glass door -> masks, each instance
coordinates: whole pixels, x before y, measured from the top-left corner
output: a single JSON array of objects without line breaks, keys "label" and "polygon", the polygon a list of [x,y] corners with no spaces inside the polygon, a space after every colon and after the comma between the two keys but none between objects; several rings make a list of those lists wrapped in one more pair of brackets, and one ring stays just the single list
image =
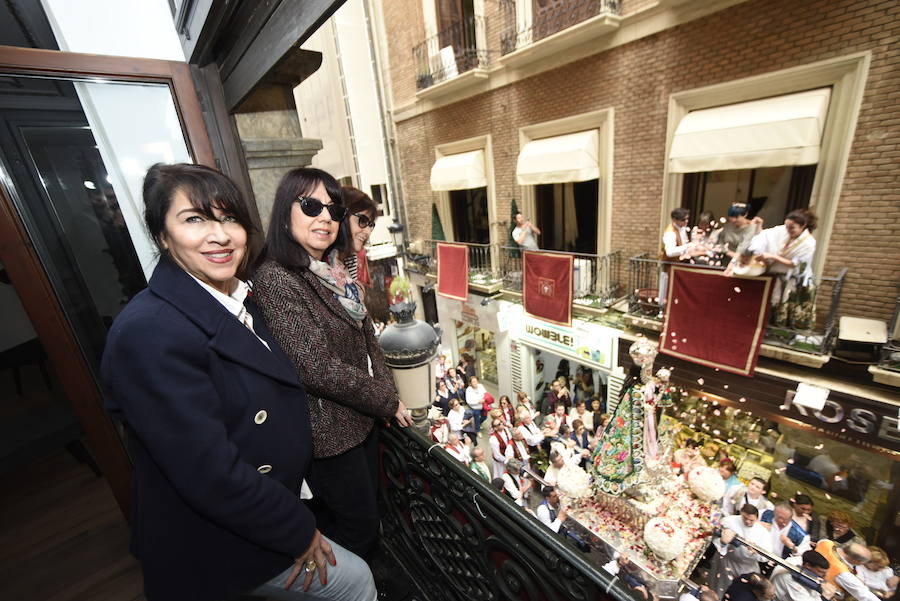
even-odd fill
[{"label": "glass door", "polygon": [[5,265],[38,338],[85,433],[85,439],[127,517],[130,500],[130,466],[116,428],[103,410],[98,385],[99,366],[107,331],[115,316],[135,294],[145,287],[157,259],[143,224],[142,181],[147,169],[156,162],[214,162],[187,65],[180,63],[0,47],[0,168],[0,261]]}]

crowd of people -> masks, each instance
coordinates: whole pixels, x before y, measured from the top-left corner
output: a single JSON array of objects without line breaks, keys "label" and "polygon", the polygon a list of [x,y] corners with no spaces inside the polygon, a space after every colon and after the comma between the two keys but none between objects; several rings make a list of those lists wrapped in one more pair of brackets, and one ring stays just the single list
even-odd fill
[{"label": "crowd of people", "polygon": [[719,221],[708,211],[701,213],[695,226],[689,229],[690,213],[687,209],[679,207],[670,212],[671,221],[664,230],[658,256],[662,264],[658,292],[661,308],[665,305],[669,265],[675,262],[724,267],[726,276],[768,274],[774,276],[772,323],[776,326],[804,330],[811,328],[815,315],[815,291],[813,265],[816,243],[812,233],[816,230],[817,216],[809,209],[797,209],[789,212],[781,225],[765,228],[763,220],[757,216],[750,218],[751,207],[744,203],[734,203]]}]

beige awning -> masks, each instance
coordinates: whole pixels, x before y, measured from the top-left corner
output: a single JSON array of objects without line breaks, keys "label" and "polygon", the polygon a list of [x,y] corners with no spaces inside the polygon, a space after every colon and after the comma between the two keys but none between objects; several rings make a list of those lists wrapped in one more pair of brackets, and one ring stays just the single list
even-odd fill
[{"label": "beige awning", "polygon": [[597,129],[554,137],[538,139],[527,143],[519,153],[516,170],[517,180],[520,185],[530,185],[585,181],[599,178],[599,135]]},{"label": "beige awning", "polygon": [[809,91],[690,112],[681,121],[676,130],[669,155],[669,172],[683,173],[813,164],[819,161],[820,144],[830,97],[830,87]]},{"label": "beige awning", "polygon": [[432,167],[430,181],[432,190],[439,191],[460,190],[486,187],[485,165],[483,149],[469,152],[448,155],[438,159]]}]

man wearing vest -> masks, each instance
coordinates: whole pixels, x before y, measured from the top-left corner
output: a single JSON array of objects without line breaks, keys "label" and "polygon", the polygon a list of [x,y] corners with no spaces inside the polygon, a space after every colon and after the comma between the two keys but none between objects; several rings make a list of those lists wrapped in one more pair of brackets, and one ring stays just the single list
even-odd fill
[{"label": "man wearing vest", "polygon": [[788,503],[780,503],[772,510],[767,510],[763,512],[760,522],[770,529],[771,536],[770,547],[772,552],[784,559],[804,552],[810,548],[809,536],[793,519],[793,510]]},{"label": "man wearing vest", "polygon": [[850,542],[840,545],[830,540],[825,539],[818,542],[814,550],[826,558],[829,563],[829,568],[825,576],[825,581],[836,585],[860,601],[877,601],[879,597],[875,596],[855,573],[856,567],[864,564],[871,559],[871,554],[865,546],[854,542]]},{"label": "man wearing vest", "polygon": [[670,214],[671,222],[666,227],[662,236],[659,254],[659,258],[662,263],[659,279],[659,287],[658,294],[660,309],[665,305],[667,285],[670,266],[667,262],[677,262],[685,253],[690,254],[688,224],[690,213],[687,209],[680,207],[672,210]]},{"label": "man wearing vest", "polygon": [[470,462],[470,454],[471,444],[469,440],[467,439],[465,444],[460,441],[458,435],[454,433],[450,433],[447,444],[443,446],[447,452],[455,459],[468,466]]},{"label": "man wearing vest", "polygon": [[494,420],[492,423],[492,431],[489,440],[492,452],[493,468],[493,478],[501,477],[506,468],[506,463],[512,455],[512,451],[509,447],[510,439],[508,432],[500,420]]},{"label": "man wearing vest", "polygon": [[530,456],[528,447],[526,443],[524,435],[518,428],[512,430],[512,439],[509,445],[508,449],[511,453],[512,457],[522,462],[525,468],[530,468]]},{"label": "man wearing vest", "polygon": [[553,531],[558,533],[565,534],[565,528],[561,525],[567,519],[567,514],[565,508],[560,508],[559,503],[559,496],[556,488],[548,486],[543,488],[544,501],[537,507],[536,514],[538,519]]}]

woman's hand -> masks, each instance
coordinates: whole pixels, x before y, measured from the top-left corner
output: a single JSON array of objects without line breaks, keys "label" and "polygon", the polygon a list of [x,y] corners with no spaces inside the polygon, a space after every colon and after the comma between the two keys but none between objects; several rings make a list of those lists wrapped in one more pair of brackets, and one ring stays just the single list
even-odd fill
[{"label": "woman's hand", "polygon": [[410,412],[401,400],[398,403],[398,407],[394,417],[400,427],[407,427],[412,425],[412,421]]},{"label": "woman's hand", "polygon": [[311,543],[303,555],[295,559],[295,564],[285,584],[285,590],[289,589],[301,573],[305,574],[303,590],[308,591],[316,571],[318,571],[320,582],[323,586],[327,585],[327,565],[336,566],[336,560],[331,545],[316,529]]}]

